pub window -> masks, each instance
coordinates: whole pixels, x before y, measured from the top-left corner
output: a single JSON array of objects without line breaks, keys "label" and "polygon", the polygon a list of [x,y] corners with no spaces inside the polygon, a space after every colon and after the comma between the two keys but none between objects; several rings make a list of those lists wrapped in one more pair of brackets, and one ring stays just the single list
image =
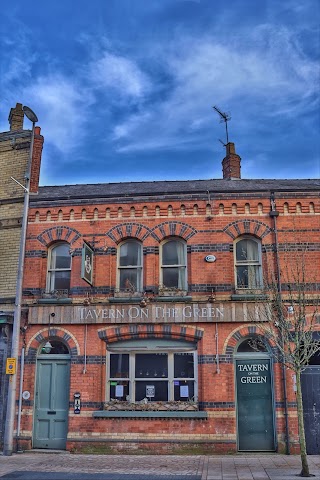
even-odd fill
[{"label": "pub window", "polygon": [[162,244],[161,253],[161,285],[165,288],[179,289],[186,290],[187,288],[186,282],[187,278],[186,273],[186,244],[182,240],[171,239]]},{"label": "pub window", "polygon": [[242,237],[236,241],[235,250],[235,266],[236,288],[241,289],[258,289],[262,287],[262,278],[261,255],[261,243],[256,239],[252,237]]},{"label": "pub window", "polygon": [[149,401],[197,401],[197,375],[196,377],[197,355],[195,350],[191,351],[181,352],[166,351],[165,346],[162,351],[143,353],[132,350],[125,353],[114,353],[108,352],[107,367],[108,384],[107,389],[107,401],[114,399],[133,402],[139,402],[145,399]]},{"label": "pub window", "polygon": [[51,292],[57,290],[69,290],[70,286],[71,270],[71,262],[70,247],[68,243],[59,243],[54,245],[49,249],[48,256],[47,289],[46,287],[47,292]]},{"label": "pub window", "polygon": [[137,292],[142,292],[142,245],[138,241],[132,240],[128,240],[120,245],[118,252],[118,284],[120,291]]}]

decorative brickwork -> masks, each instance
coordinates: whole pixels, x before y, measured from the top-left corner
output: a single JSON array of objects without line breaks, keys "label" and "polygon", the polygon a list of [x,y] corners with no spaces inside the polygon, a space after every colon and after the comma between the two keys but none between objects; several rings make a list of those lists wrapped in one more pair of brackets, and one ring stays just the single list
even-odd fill
[{"label": "decorative brickwork", "polygon": [[67,345],[72,356],[76,355],[76,356],[80,355],[80,347],[74,335],[67,329],[55,326],[56,327],[45,328],[37,331],[29,340],[26,347],[26,355],[28,355],[32,352],[37,352],[44,341],[49,338],[54,338],[61,341]]},{"label": "decorative brickwork", "polygon": [[116,243],[118,243],[127,238],[137,238],[143,242],[148,236],[152,236],[158,243],[165,238],[172,236],[178,236],[188,241],[197,231],[191,226],[183,222],[171,221],[166,222],[162,222],[152,229],[146,227],[145,225],[137,223],[121,223],[109,230],[106,235]]},{"label": "decorative brickwork", "polygon": [[[235,347],[240,344],[243,339],[250,337],[254,337],[259,335],[259,330],[257,326],[251,325],[243,325],[232,331],[225,340],[222,350],[223,354],[232,354],[236,353]],[[270,347],[270,349],[274,348],[275,346],[274,342],[270,338],[266,338],[264,333],[262,332],[264,340]]]},{"label": "decorative brickwork", "polygon": [[152,231],[152,236],[159,242],[164,239],[171,236],[177,236],[182,238],[187,241],[193,237],[197,232],[195,228],[190,225],[183,222],[175,221],[169,221],[158,224]]},{"label": "decorative brickwork", "polygon": [[131,223],[125,223],[119,224],[108,231],[106,234],[111,240],[118,244],[123,240],[130,237],[138,239],[143,242],[151,233],[151,229],[148,228],[142,224],[129,222]]},{"label": "decorative brickwork", "polygon": [[266,236],[271,233],[271,228],[266,224],[260,221],[256,220],[247,219],[245,220],[237,220],[230,223],[224,227],[223,231],[227,234],[233,239],[234,239],[241,235],[250,234],[262,239]]},{"label": "decorative brickwork", "polygon": [[130,325],[128,326],[108,327],[103,329],[99,329],[98,332],[99,338],[109,344],[116,342],[137,339],[165,338],[167,339],[184,340],[192,342],[197,342],[202,338],[204,329],[191,326],[165,325]]},{"label": "decorative brickwork", "polygon": [[56,241],[66,241],[71,245],[82,236],[78,231],[73,228],[65,226],[56,226],[45,230],[37,236],[38,241],[42,243],[44,246],[48,246],[52,243]]}]

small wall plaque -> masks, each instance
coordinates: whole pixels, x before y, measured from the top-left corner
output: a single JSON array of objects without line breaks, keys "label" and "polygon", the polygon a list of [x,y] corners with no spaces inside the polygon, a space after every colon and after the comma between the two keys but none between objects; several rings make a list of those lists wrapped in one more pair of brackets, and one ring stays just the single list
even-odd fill
[{"label": "small wall plaque", "polygon": [[208,255],[205,257],[205,261],[209,263],[212,263],[216,261],[216,259],[215,255]]},{"label": "small wall plaque", "polygon": [[22,396],[22,397],[24,400],[28,400],[30,397],[30,392],[28,391],[23,391]]}]

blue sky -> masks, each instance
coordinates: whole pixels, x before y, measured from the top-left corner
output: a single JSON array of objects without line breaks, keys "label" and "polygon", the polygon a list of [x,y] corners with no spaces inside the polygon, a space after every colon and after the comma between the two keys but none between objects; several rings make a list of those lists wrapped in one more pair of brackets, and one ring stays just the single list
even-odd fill
[{"label": "blue sky", "polygon": [[[221,162],[224,156],[224,148],[218,139],[225,141],[225,130],[212,106],[217,105],[221,110],[230,114],[229,137],[242,159],[242,178],[314,178],[320,176],[319,55],[320,0],[76,0],[31,2],[5,0],[1,6],[0,39],[0,131],[8,130],[7,116],[11,107],[19,102],[31,107],[37,114],[45,141],[40,181],[42,185],[128,181],[222,178]],[[24,128],[32,128],[27,120]]]}]

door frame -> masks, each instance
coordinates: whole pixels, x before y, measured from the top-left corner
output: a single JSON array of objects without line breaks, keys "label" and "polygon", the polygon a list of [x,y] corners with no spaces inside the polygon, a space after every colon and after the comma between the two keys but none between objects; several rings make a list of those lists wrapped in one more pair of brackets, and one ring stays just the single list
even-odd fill
[{"label": "door frame", "polygon": [[[302,398],[305,428],[306,428],[306,418],[307,412],[305,408],[306,401],[305,400],[307,393],[304,388],[304,382],[307,382],[309,376],[316,376],[320,378],[320,365],[317,364],[313,365],[307,365],[301,373]],[[306,431],[306,447],[308,455],[316,455],[320,452],[311,453],[311,449],[313,451],[315,444],[309,441],[310,437],[309,432]],[[313,421],[315,422],[318,411],[314,410],[314,413],[312,417]],[[318,440],[320,440],[320,436],[319,434]],[[311,410],[308,410],[309,415]],[[320,419],[319,424],[320,426]],[[319,412],[320,414],[320,409]]]},{"label": "door frame", "polygon": [[[49,362],[51,361],[53,362],[61,360],[67,360],[69,363],[69,367],[68,390],[69,392],[68,397],[68,401],[66,411],[67,411],[66,428],[66,441],[68,433],[69,413],[70,394],[71,360],[71,354],[43,354],[39,353],[36,358],[36,365],[35,378],[34,395],[33,418],[32,435],[32,448],[35,448],[34,444],[36,432],[36,420],[37,418],[36,413],[37,409],[36,404],[36,394],[38,386],[39,377],[38,376],[38,369],[39,361],[45,360]],[[43,448],[45,450],[55,449],[51,447]]]},{"label": "door frame", "polygon": [[[277,451],[277,439],[276,416],[275,402],[274,381],[274,364],[273,359],[270,353],[256,352],[244,352],[242,353],[235,353],[233,362],[234,368],[235,397],[236,421],[236,433],[237,451],[240,452],[263,452],[261,451],[268,452]],[[238,403],[237,380],[237,376],[236,361],[239,360],[251,360],[249,359],[256,360],[266,360],[266,359],[270,361],[270,387],[271,391],[272,413],[273,432],[274,450],[239,450],[239,439],[238,416]]]}]

